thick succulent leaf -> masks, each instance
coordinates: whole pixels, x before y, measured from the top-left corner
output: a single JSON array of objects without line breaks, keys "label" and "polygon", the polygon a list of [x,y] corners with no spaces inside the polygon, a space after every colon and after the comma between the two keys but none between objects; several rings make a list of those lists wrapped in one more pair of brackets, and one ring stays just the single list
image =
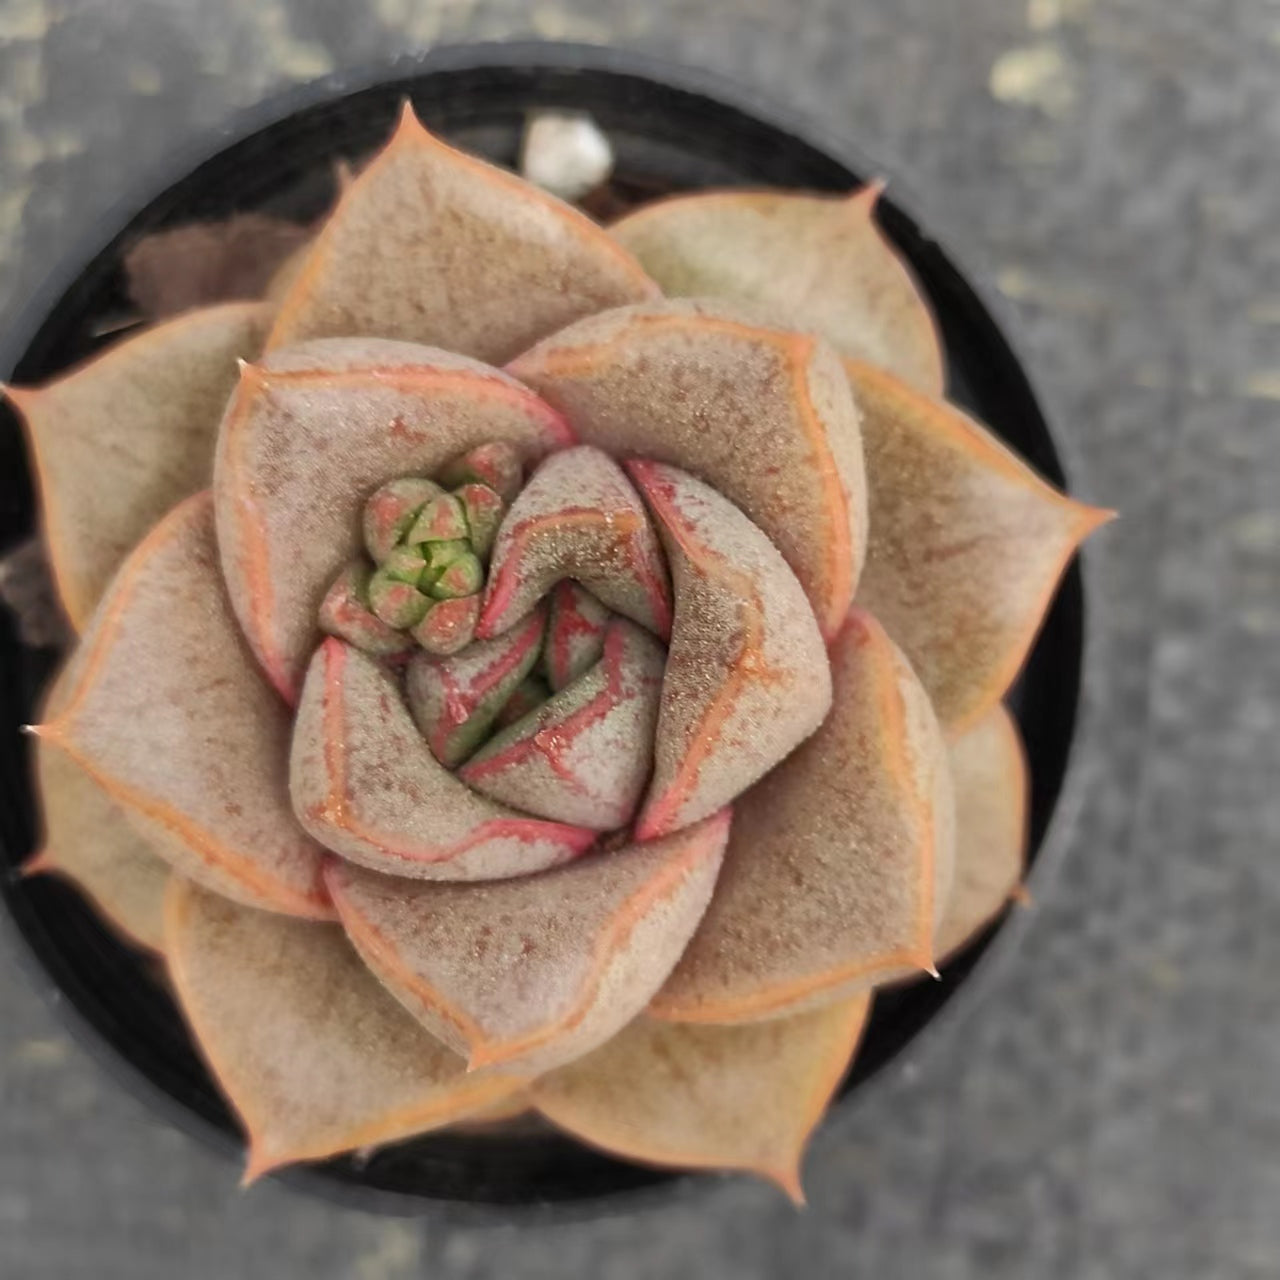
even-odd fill
[{"label": "thick succulent leaf", "polygon": [[669,635],[671,618],[670,588],[659,544],[642,502],[617,462],[598,448],[583,446],[559,452],[544,461],[514,501],[498,531],[484,606],[477,633],[482,637],[499,634],[528,613],[555,584],[569,578],[579,582],[609,608],[632,619],[664,639]]},{"label": "thick succulent leaf", "polygon": [[506,1070],[535,1075],[590,1051],[639,1014],[675,963],[710,898],[728,834],[729,812],[723,812],[667,838],[598,854],[537,876],[482,885],[447,885],[389,879],[335,861],[327,879],[347,933],[371,968],[426,1027],[477,1066],[500,1064]]},{"label": "thick succulent leaf", "polygon": [[931,310],[908,267],[887,242],[874,217],[882,189],[878,183],[843,198],[776,192],[720,192],[690,195],[652,203],[612,226],[612,234],[635,255],[668,296],[706,296],[764,307],[797,329],[819,333],[843,355],[875,362],[927,392],[942,394],[945,359]]},{"label": "thick succulent leaf", "polygon": [[289,717],[286,709],[261,675],[245,647],[219,579],[212,502],[207,492],[185,500],[134,550],[113,581],[84,638],[64,708],[37,731],[86,770],[162,857],[185,875],[238,900],[289,914],[322,919],[332,914],[321,878],[321,851],[301,830],[290,809],[287,785]]},{"label": "thick succulent leaf", "polygon": [[72,623],[81,631],[123,558],[177,501],[208,486],[212,474],[214,442],[221,414],[236,383],[236,359],[257,354],[268,311],[255,304],[232,304],[192,312],[128,338],[76,370],[40,388],[11,388],[7,392],[24,420],[39,475],[44,526],[59,592]]},{"label": "thick succulent leaf", "polygon": [[292,702],[318,636],[317,614],[325,592],[337,571],[359,552],[362,503],[383,483],[401,475],[430,476],[458,454],[488,441],[507,440],[527,463],[573,441],[562,419],[518,383],[473,361],[415,345],[378,340],[329,339],[274,353],[258,366],[246,367],[220,431],[214,486],[223,565],[231,597],[248,639],[275,685]]},{"label": "thick succulent leaf", "polygon": [[834,694],[832,711],[817,733],[738,802],[734,833],[712,906],[671,978],[651,1007],[657,1017],[679,1021],[730,1023],[771,1018],[849,995],[915,969],[932,969],[934,931],[951,882],[954,841],[954,807],[944,741],[923,689],[886,633],[872,618],[855,609],[831,649]]},{"label": "thick succulent leaf", "polygon": [[547,334],[587,314],[657,295],[657,289],[627,252],[586,217],[512,175],[455,150],[426,133],[407,103],[398,128],[386,148],[348,185],[281,306],[268,344],[273,348],[316,337],[369,334],[437,345],[493,363],[504,362]]},{"label": "thick succulent leaf", "polygon": [[695,302],[675,300],[596,315],[550,338],[511,364],[510,370],[565,414],[580,438],[620,456],[634,456],[679,466],[712,486],[738,507],[773,541],[797,575],[828,638],[836,632],[852,599],[866,546],[865,479],[857,414],[837,357],[825,344],[808,336],[784,333]]},{"label": "thick succulent leaf", "polygon": [[175,879],[166,904],[166,955],[181,1007],[204,1057],[246,1130],[249,1151],[245,1182],[290,1162],[321,1159],[354,1148],[397,1141],[478,1113],[520,1091],[522,1080],[494,1072],[466,1072],[464,1061],[429,1035],[379,986],[336,926],[301,922],[246,908]]},{"label": "thick succulent leaf", "polygon": [[587,1142],[631,1160],[680,1168],[748,1171],[778,1184],[796,1203],[804,1203],[799,1171],[803,1152],[849,1066],[869,1013],[870,997],[863,995],[809,1012],[743,1027],[681,1026],[640,1018],[592,1053],[536,1081],[531,1092],[536,1107],[555,1124]]},{"label": "thick succulent leaf", "polygon": [[558,584],[550,594],[548,623],[542,666],[550,687],[559,691],[597,662],[603,653],[605,631],[610,615],[608,609],[577,583],[566,581]]},{"label": "thick succulent leaf", "polygon": [[476,641],[457,654],[440,658],[423,652],[411,659],[406,676],[406,694],[411,714],[437,761],[452,769],[468,758],[484,740],[513,693],[535,665],[540,654],[546,622],[545,610],[530,615],[524,622],[492,640]]},{"label": "thick succulent leaf", "polygon": [[308,672],[294,728],[290,786],[297,817],[316,840],[347,859],[384,873],[433,880],[489,880],[525,875],[563,863],[584,852],[595,840],[595,832],[561,823],[540,821],[474,793],[436,760],[413,720],[393,677],[373,659],[335,639],[329,639],[317,650]]},{"label": "thick succulent leaf", "polygon": [[[170,872],[168,864],[149,847],[99,785],[65,753],[37,740],[35,750],[37,778],[45,828],[42,849],[23,866],[24,874],[53,873],[67,878],[80,888],[108,922],[132,942],[156,951],[163,947],[162,903]],[[55,683],[47,701],[46,716],[53,716],[65,703],[71,668],[66,668]]]},{"label": "thick succulent leaf", "polygon": [[936,949],[940,958],[948,958],[997,917],[1018,890],[1025,868],[1029,780],[1026,758],[1017,726],[1009,712],[1001,706],[988,713],[978,724],[950,743],[949,755],[956,802],[956,845],[954,882],[937,932]]},{"label": "thick succulent leaf", "polygon": [[630,821],[649,781],[666,652],[644,629],[618,617],[607,626],[603,654],[598,663],[539,707],[493,737],[457,772],[460,779],[478,792],[529,813],[601,831],[618,830]]},{"label": "thick succulent leaf", "polygon": [[886,372],[851,361],[847,366],[862,412],[870,495],[872,537],[857,600],[883,623],[903,649],[927,689],[943,724],[956,733],[974,724],[1003,698],[1027,656],[1066,564],[1081,541],[1113,514],[1078,503],[1051,488],[1011,451],[960,410],[918,393]]},{"label": "thick succulent leaf", "polygon": [[687,473],[660,463],[633,461],[628,468],[655,516],[668,557],[674,589],[674,622],[659,711],[653,780],[635,829],[642,840],[669,832],[699,819],[733,799],[772,768],[818,727],[831,705],[831,677],[823,639],[800,584],[774,546],[731,502]]}]

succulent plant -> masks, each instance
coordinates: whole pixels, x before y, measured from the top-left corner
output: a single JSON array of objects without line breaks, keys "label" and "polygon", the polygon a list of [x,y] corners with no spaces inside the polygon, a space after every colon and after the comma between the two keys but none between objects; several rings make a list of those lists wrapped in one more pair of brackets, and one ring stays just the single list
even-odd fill
[{"label": "succulent plant", "polygon": [[931,971],[999,912],[1021,880],[1026,776],[1017,730],[1003,706],[1067,560],[1106,514],[1060,494],[944,395],[943,353],[921,291],[876,228],[877,187],[840,199],[792,193],[703,193],[657,201],[605,230],[564,203],[427,135],[408,108],[388,145],[345,185],[335,210],[261,302],[206,306],[154,325],[44,388],[12,390],[39,468],[46,535],[62,600],[81,637],[35,732],[48,838],[31,867],[69,875],[130,938],[161,953],[191,1032],[249,1136],[248,1175],[526,1106],[588,1142],[643,1163],[757,1171],[798,1197],[800,1152],[850,1063],[875,988]]}]

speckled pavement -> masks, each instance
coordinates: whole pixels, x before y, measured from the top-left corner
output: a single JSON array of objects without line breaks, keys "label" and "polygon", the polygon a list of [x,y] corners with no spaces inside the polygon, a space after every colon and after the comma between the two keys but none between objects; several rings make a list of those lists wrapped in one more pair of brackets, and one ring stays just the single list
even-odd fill
[{"label": "speckled pavement", "polygon": [[534,35],[620,44],[714,69],[805,113],[904,174],[966,263],[996,283],[1039,383],[1086,466],[1085,496],[1125,514],[1098,542],[1109,671],[1092,799],[1056,889],[1040,906],[1027,946],[977,1011],[815,1148],[806,1173],[812,1208],[798,1215],[771,1189],[735,1179],[655,1213],[525,1232],[377,1219],[305,1201],[270,1183],[242,1196],[232,1167],[151,1116],[87,1060],[13,967],[0,972],[0,1276],[17,1280],[407,1279],[861,1276],[898,1280],[1274,1280],[1280,1269],[1280,578],[1280,6],[1267,0],[529,0],[0,0],[0,305],[15,306],[110,198],[184,138],[291,81],[444,40]]}]

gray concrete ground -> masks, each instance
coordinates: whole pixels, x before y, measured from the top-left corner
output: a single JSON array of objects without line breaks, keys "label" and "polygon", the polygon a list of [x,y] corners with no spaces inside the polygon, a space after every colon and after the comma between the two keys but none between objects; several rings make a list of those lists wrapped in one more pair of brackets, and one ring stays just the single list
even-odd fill
[{"label": "gray concrete ground", "polygon": [[277,1278],[538,1277],[876,1276],[880,1280],[1263,1280],[1280,1274],[1280,863],[1280,429],[1280,6],[1256,0],[507,0],[0,0],[0,300],[17,301],[111,194],[182,138],[289,81],[438,41],[523,34],[614,42],[713,68],[808,113],[905,172],[966,257],[1005,293],[1034,370],[1093,474],[1087,496],[1125,511],[1106,539],[1101,578],[1115,680],[1105,711],[1104,772],[1056,893],[1041,905],[1030,943],[978,1014],[815,1150],[809,1171],[813,1208],[799,1217],[770,1190],[738,1180],[661,1213],[524,1233],[372,1219],[305,1201],[269,1184],[242,1197],[230,1167],[152,1117],[97,1071],[15,972],[0,975],[0,1275],[16,1280]]}]

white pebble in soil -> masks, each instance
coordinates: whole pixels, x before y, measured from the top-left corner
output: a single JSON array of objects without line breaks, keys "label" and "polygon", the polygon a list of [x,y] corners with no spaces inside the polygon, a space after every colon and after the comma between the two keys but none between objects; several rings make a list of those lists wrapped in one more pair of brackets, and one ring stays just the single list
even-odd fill
[{"label": "white pebble in soil", "polygon": [[589,116],[576,113],[542,112],[529,116],[523,141],[520,166],[522,177],[566,201],[577,200],[601,184],[613,170],[614,158],[609,140]]}]

